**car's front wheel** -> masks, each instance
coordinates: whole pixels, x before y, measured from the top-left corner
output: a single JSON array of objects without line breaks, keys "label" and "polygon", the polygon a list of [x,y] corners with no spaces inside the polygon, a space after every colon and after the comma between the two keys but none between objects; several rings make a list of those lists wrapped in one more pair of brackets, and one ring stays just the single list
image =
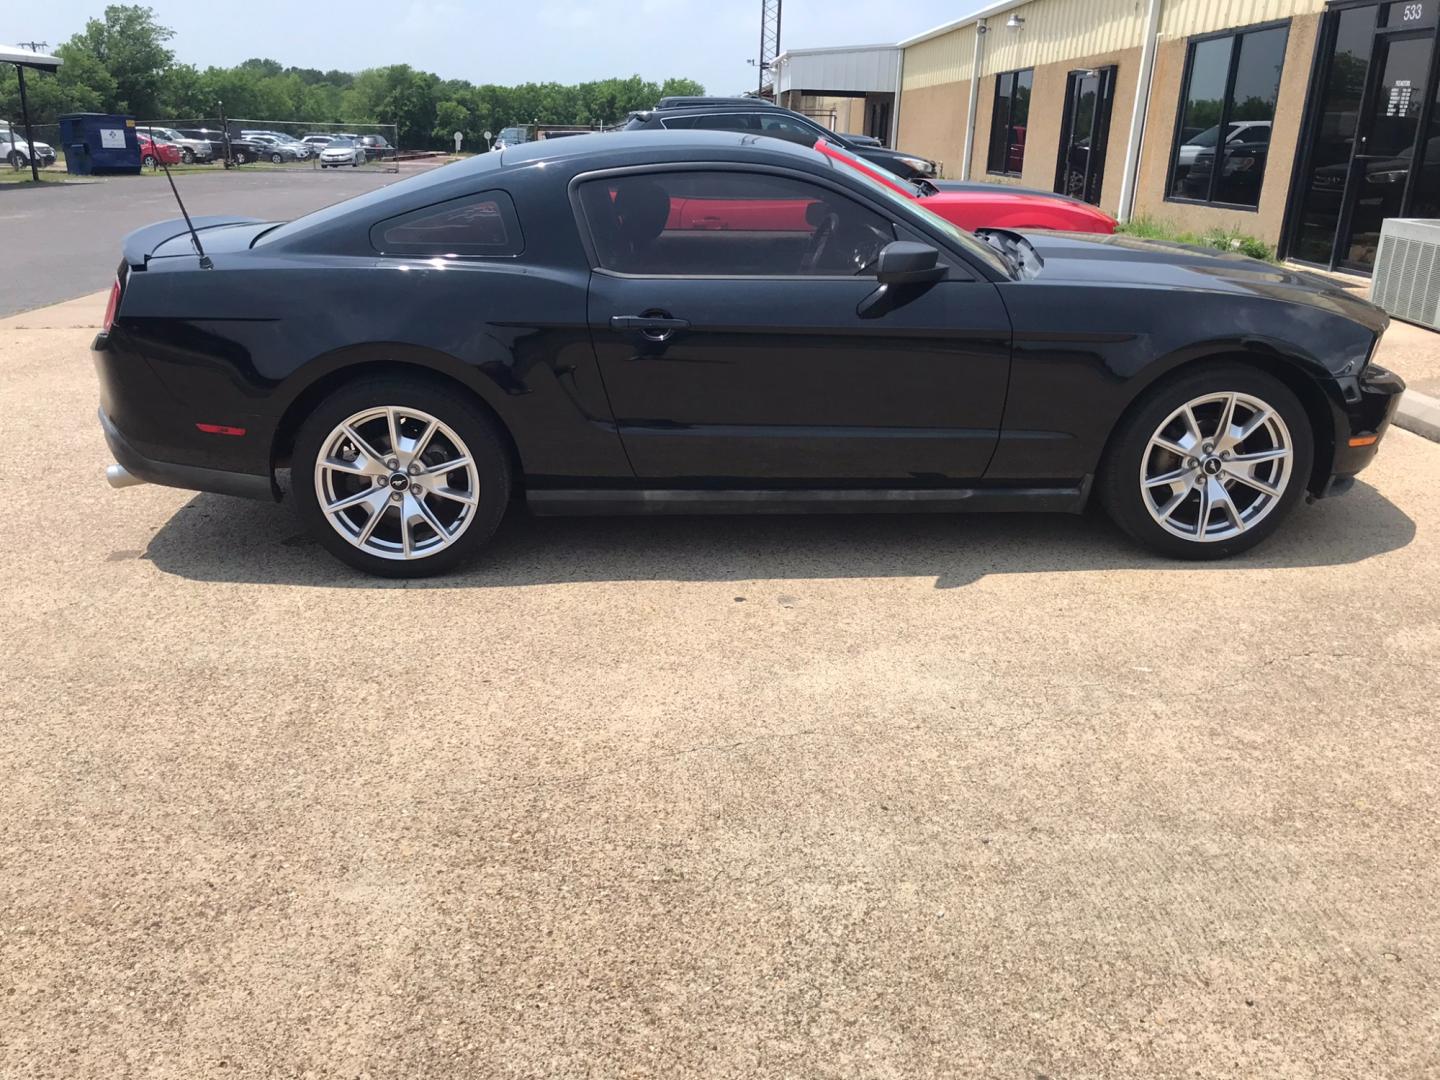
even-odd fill
[{"label": "car's front wheel", "polygon": [[1169,556],[1193,559],[1216,559],[1249,549],[1269,536],[1302,497],[1311,473],[1315,442],[1306,412],[1292,391],[1271,375],[1240,365],[1225,364],[1201,369],[1166,382],[1146,395],[1117,427],[1099,478],[1097,495],[1113,520],[1136,540]]},{"label": "car's front wheel", "polygon": [[365,379],[334,392],[306,419],[297,436],[291,472],[298,515],[312,534],[327,550],[352,566],[386,577],[420,577],[447,571],[476,553],[490,539],[509,503],[511,480],[509,458],[495,425],[479,407],[423,378],[382,377]]},{"label": "car's front wheel", "polygon": [[284,158],[282,154],[278,152],[271,153],[270,160],[275,164],[281,164],[284,162]]},{"label": "car's front wheel", "polygon": [[181,155],[181,159],[184,164],[189,165],[193,164],[196,159],[196,155],[192,149],[187,148],[182,150]]}]

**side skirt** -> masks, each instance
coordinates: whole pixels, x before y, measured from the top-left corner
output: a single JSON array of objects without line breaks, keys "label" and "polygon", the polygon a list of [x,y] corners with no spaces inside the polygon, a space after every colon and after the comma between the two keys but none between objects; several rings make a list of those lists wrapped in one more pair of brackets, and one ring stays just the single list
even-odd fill
[{"label": "side skirt", "polygon": [[1092,480],[1088,477],[1081,484],[1071,487],[1045,488],[966,488],[927,490],[904,489],[714,490],[663,489],[611,490],[577,489],[532,489],[525,494],[529,510],[540,516],[590,515],[906,513],[1021,512],[1082,513],[1087,501]]}]

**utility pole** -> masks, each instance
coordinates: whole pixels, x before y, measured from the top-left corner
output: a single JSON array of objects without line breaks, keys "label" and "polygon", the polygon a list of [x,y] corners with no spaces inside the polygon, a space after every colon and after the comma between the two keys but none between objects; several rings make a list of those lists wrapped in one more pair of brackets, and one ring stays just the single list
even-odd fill
[{"label": "utility pole", "polygon": [[[25,127],[27,147],[28,151],[27,155],[31,168],[33,182],[38,184],[39,180],[34,141],[29,115],[23,64],[16,64],[20,101]],[[20,43],[34,52],[38,52],[43,48],[48,48],[48,42],[40,42],[33,41],[26,43]]]}]

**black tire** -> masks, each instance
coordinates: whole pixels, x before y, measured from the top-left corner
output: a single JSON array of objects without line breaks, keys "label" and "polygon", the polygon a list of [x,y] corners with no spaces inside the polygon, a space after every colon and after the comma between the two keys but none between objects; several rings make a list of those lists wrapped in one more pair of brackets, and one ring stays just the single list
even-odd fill
[{"label": "black tire", "polygon": [[157,160],[154,155],[147,154],[142,157],[142,166],[150,168],[155,168],[157,164]]},{"label": "black tire", "polygon": [[249,159],[247,155],[244,151],[236,151],[234,154],[234,160],[237,165],[242,165],[248,163]]},{"label": "black tire", "polygon": [[271,162],[275,164],[282,164],[284,161],[284,155],[278,152],[273,152],[270,157]]},{"label": "black tire", "polygon": [[[1140,544],[1170,557],[1197,560],[1219,559],[1250,549],[1270,536],[1304,496],[1311,475],[1314,458],[1314,435],[1308,415],[1295,394],[1279,380],[1259,370],[1237,363],[1219,363],[1180,374],[1147,391],[1122,419],[1113,434],[1097,480],[1096,493],[1100,503],[1115,523]],[[1290,468],[1282,494],[1260,518],[1232,537],[1203,541],[1181,537],[1161,526],[1147,507],[1140,480],[1143,459],[1152,438],[1175,411],[1205,394],[1240,393],[1262,402],[1278,414],[1290,436],[1291,452]],[[1241,498],[1254,498],[1253,490],[1240,483]],[[1219,426],[1218,418],[1208,421],[1200,417],[1200,429],[1205,433],[1207,422]]]},{"label": "black tire", "polygon": [[8,156],[8,160],[12,168],[18,169],[28,166],[28,159],[25,154],[17,150],[13,150]]},{"label": "black tire", "polygon": [[[507,510],[512,484],[510,458],[498,427],[484,409],[454,390],[422,376],[378,376],[361,378],[333,392],[306,418],[296,437],[291,480],[297,515],[308,532],[330,553],[351,566],[375,575],[392,578],[419,578],[444,573],[473,557],[491,538]],[[455,432],[476,465],[479,491],[471,522],[457,539],[429,556],[404,561],[363,552],[338,532],[321,508],[315,480],[315,466],[326,441],[337,426],[361,411],[380,406],[401,406],[425,411]]]},{"label": "black tire", "polygon": [[195,152],[191,149],[185,148],[181,150],[182,163],[188,165],[194,164],[196,159]]}]

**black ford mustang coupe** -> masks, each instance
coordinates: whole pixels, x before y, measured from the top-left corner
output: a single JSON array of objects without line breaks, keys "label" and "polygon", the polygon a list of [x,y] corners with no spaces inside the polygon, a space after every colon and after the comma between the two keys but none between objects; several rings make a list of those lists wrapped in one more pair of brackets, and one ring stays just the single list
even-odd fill
[{"label": "black ford mustang coupe", "polygon": [[1207,559],[1244,550],[1271,533],[1301,498],[1341,492],[1376,453],[1404,384],[1371,361],[1386,315],[1323,282],[1251,260],[1111,237],[962,231],[831,157],[766,137],[700,131],[598,135],[529,144],[425,173],[287,223],[215,217],[153,225],[128,236],[105,327],[93,344],[115,486],[144,481],[271,500],[287,490],[314,536],[340,559],[377,574],[411,576],[443,571],[482,548],[513,500],[538,513],[1037,510],[1079,512],[1093,495],[1134,539],[1173,556]]}]

